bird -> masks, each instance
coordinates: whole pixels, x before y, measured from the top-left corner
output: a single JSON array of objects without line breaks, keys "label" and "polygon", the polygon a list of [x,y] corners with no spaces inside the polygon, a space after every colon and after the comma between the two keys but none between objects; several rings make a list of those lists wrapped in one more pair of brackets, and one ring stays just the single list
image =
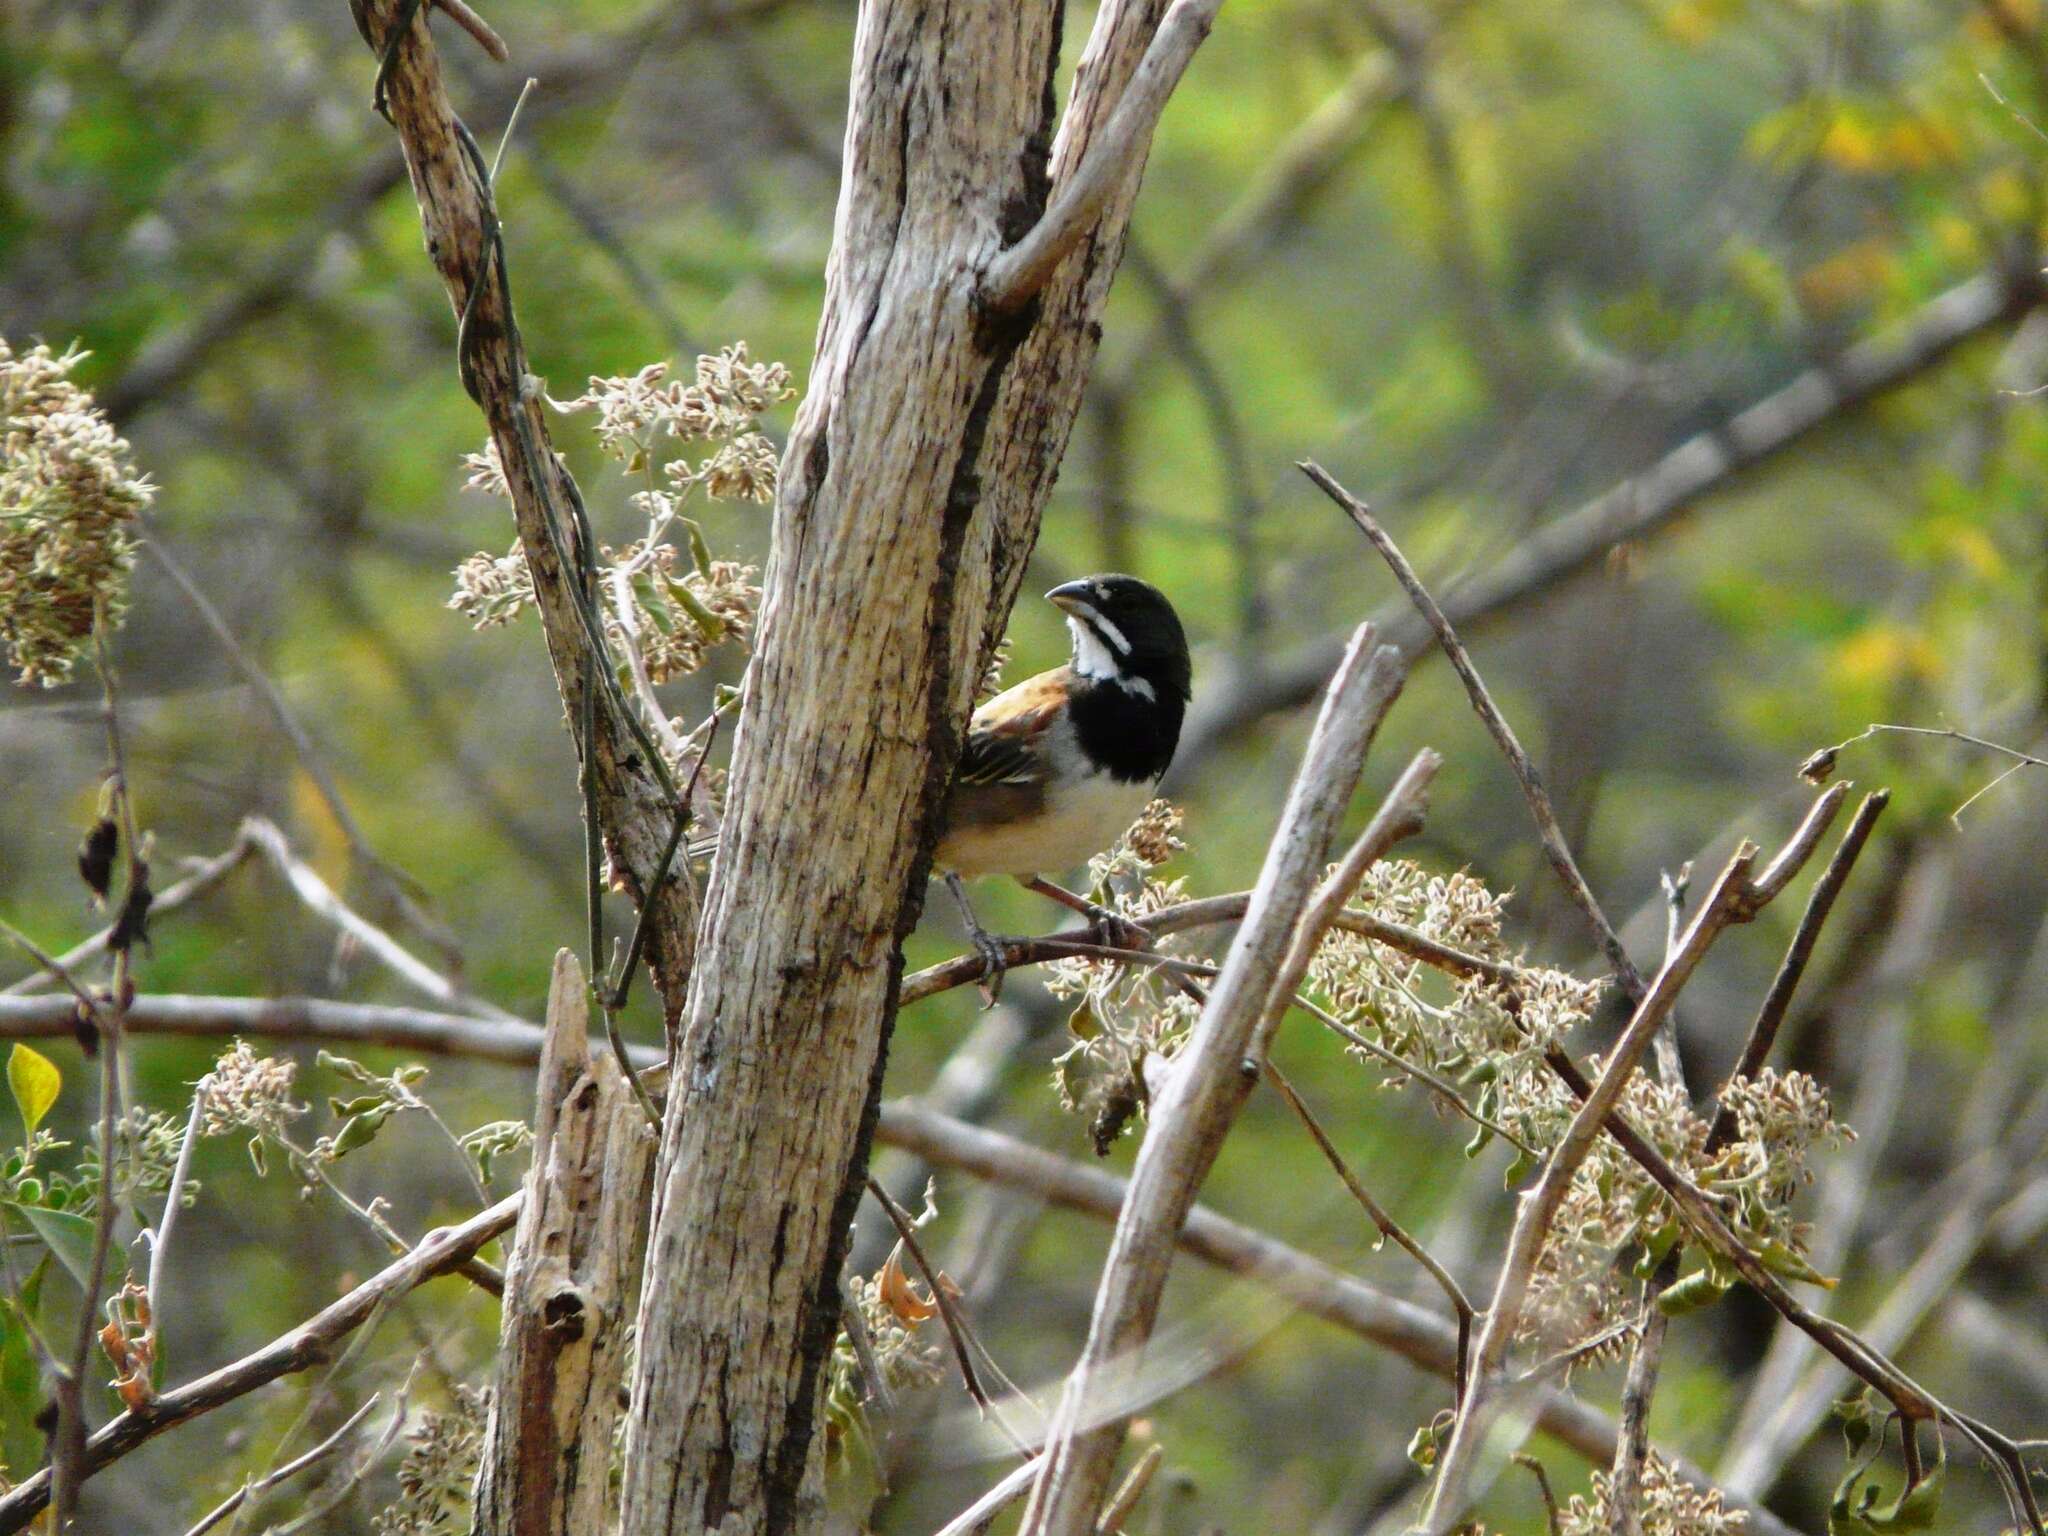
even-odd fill
[{"label": "bird", "polygon": [[1129,574],[1105,573],[1055,585],[1044,598],[1064,613],[1072,644],[1069,664],[1034,676],[989,699],[973,713],[942,811],[940,838],[932,860],[959,906],[984,965],[983,991],[992,1003],[1002,980],[1004,945],[981,926],[967,898],[964,879],[1002,874],[1087,915],[1112,935],[1121,927],[1113,914],[1048,882],[1045,875],[1075,867],[1112,844],[1151,800],[1175,753],[1192,688],[1192,660],[1183,627],[1171,603],[1155,586]]}]

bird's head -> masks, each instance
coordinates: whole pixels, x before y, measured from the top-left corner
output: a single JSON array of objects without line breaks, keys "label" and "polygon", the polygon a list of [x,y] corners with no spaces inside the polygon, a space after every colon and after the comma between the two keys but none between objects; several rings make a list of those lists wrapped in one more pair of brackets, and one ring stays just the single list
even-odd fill
[{"label": "bird's head", "polygon": [[1191,694],[1191,661],[1186,637],[1176,613],[1164,595],[1148,583],[1126,574],[1102,574],[1064,583],[1045,594],[1048,600],[1065,612],[1073,641],[1074,672],[1098,682],[1112,682],[1163,702],[1169,698],[1185,702]]}]

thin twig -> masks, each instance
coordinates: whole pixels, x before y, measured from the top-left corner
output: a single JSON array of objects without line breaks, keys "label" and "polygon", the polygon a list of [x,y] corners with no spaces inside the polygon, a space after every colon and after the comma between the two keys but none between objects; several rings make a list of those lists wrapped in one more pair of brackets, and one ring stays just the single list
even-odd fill
[{"label": "thin twig", "polygon": [[1950,820],[1959,826],[1962,814],[1978,799],[2016,772],[2027,766],[2048,767],[2048,759],[1978,736],[1944,727],[1938,728],[1879,722],[1872,724],[1849,738],[1811,754],[1800,766],[1800,776],[1812,782],[1820,782],[1832,773],[1840,752],[1879,733],[1894,733],[1948,739],[2012,759],[2013,766],[1973,793],[1950,813]]},{"label": "thin twig", "polygon": [[984,1536],[1004,1510],[1027,1493],[1036,1474],[1035,1461],[1029,1460],[1010,1470],[1002,1479],[967,1508],[937,1531],[934,1536]]},{"label": "thin twig", "polygon": [[[149,910],[152,923],[210,893],[258,850],[243,829],[227,849],[211,858],[193,863],[189,875],[156,894]],[[105,951],[117,925],[110,924],[56,957],[58,965],[71,969]],[[44,986],[46,974],[54,976],[47,968],[0,987],[0,997],[23,995]]]},{"label": "thin twig", "polygon": [[1546,1515],[1546,1529],[1550,1536],[1561,1536],[1560,1511],[1545,1468],[1540,1460],[1525,1453],[1517,1453],[1512,1459],[1515,1464],[1530,1472],[1538,1486],[1539,1495],[1544,1506]]},{"label": "thin twig", "polygon": [[[1727,1084],[1738,1078],[1753,1078],[1764,1065],[1826,920],[1891,796],[1889,789],[1880,789],[1864,797],[1824,871],[1815,882],[1790,944],[1753,1023],[1743,1049],[1717,1097],[1725,1097]],[[1717,1110],[1706,1145],[1709,1153],[1725,1145],[1735,1132],[1734,1110],[1724,1103]]]},{"label": "thin twig", "polygon": [[1029,1444],[1008,1423],[983,1386],[974,1365],[969,1328],[938,1271],[930,1263],[918,1239],[913,1220],[878,1181],[869,1176],[866,1187],[887,1214],[909,1256],[923,1278],[951,1342],[966,1391],[984,1415],[996,1423],[1028,1461],[1034,1454]]},{"label": "thin twig", "polygon": [[352,1432],[379,1402],[381,1394],[374,1393],[327,1438],[286,1465],[271,1471],[253,1482],[246,1482],[188,1530],[185,1536],[202,1536],[243,1505],[252,1494],[260,1494],[334,1454]]},{"label": "thin twig", "polygon": [[354,910],[310,865],[296,855],[283,831],[265,817],[249,816],[242,823],[242,831],[308,909],[338,929],[414,990],[438,1003],[487,1017],[510,1017],[504,1010],[474,995],[413,955],[392,935]]},{"label": "thin twig", "polygon": [[1148,1447],[1112,1497],[1096,1523],[1096,1536],[1119,1536],[1123,1524],[1132,1514],[1164,1459],[1164,1447],[1155,1443]]},{"label": "thin twig", "polygon": [[1457,1360],[1453,1378],[1454,1406],[1462,1402],[1466,1393],[1469,1344],[1475,1313],[1456,1279],[1373,1198],[1350,1168],[1318,1120],[1275,1063],[1267,1059],[1264,1070],[1268,1080],[1302,1122],[1328,1162],[1369,1217],[1383,1239],[1390,1238],[1413,1257],[1444,1292],[1454,1310],[1458,1335]]},{"label": "thin twig", "polygon": [[1422,583],[1413,568],[1364,503],[1355,498],[1319,465],[1305,460],[1298,467],[1345,512],[1376,549],[1436,635],[1445,654],[1463,682],[1476,712],[1508,761],[1534,817],[1547,860],[1593,930],[1631,1005],[1640,1002],[1646,989],[1643,980],[1572,856],[1539,771],[1493,700],[1444,611]]},{"label": "thin twig", "polygon": [[219,610],[154,533],[145,542],[146,548],[191,604],[228,659],[262,701],[341,832],[353,860],[361,864],[394,907],[439,952],[452,970],[459,970],[462,959],[460,947],[452,932],[413,898],[416,883],[385,860],[373,848],[347,802],[325,760],[267,672],[241,644]]},{"label": "thin twig", "polygon": [[495,61],[501,63],[509,62],[510,52],[502,37],[464,0],[432,0],[433,5],[445,14],[463,30]]}]

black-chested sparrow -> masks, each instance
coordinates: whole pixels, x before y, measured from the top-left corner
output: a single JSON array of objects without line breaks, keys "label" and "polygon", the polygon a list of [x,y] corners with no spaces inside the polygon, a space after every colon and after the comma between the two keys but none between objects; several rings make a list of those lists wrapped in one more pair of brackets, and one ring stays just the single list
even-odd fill
[{"label": "black-chested sparrow", "polygon": [[1184,632],[1172,605],[1156,588],[1131,575],[1103,574],[1061,584],[1045,596],[1065,612],[1072,639],[1072,661],[1013,686],[975,710],[944,810],[944,829],[934,860],[959,904],[988,970],[985,986],[992,996],[1001,979],[1003,946],[981,927],[966,899],[961,878],[1003,873],[1104,923],[1109,915],[1041,878],[1075,866],[1111,845],[1148,803],[1174,755],[1191,689],[1191,658]]}]

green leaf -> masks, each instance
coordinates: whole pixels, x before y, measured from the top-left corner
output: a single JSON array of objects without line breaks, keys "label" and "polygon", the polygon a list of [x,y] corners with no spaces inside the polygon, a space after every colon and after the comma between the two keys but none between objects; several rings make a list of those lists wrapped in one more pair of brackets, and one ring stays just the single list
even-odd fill
[{"label": "green leaf", "polygon": [[1932,1530],[1939,1509],[1946,1464],[1946,1445],[1938,1436],[1936,1464],[1913,1487],[1905,1488],[1887,1505],[1879,1506],[1882,1490],[1875,1482],[1863,1483],[1882,1451],[1882,1438],[1876,1440],[1868,1457],[1853,1462],[1837,1488],[1830,1507],[1829,1536],[1891,1536],[1895,1533]]},{"label": "green leaf", "polygon": [[1729,1288],[1711,1269],[1703,1269],[1686,1275],[1667,1288],[1657,1299],[1657,1309],[1667,1317],[1679,1317],[1712,1304],[1721,1298]]},{"label": "green leaf", "polygon": [[88,1283],[95,1233],[95,1222],[82,1216],[9,1201],[0,1201],[0,1207],[13,1212],[45,1245],[83,1287]]},{"label": "green leaf", "polygon": [[673,635],[674,623],[667,610],[667,605],[660,601],[652,581],[644,572],[632,577],[630,585],[637,602],[655,628],[665,635]]},{"label": "green leaf", "polygon": [[670,580],[666,583],[673,601],[689,616],[700,632],[707,644],[715,644],[724,637],[726,630],[725,622],[709,610],[695,594],[681,582]]},{"label": "green leaf", "polygon": [[8,1083],[27,1133],[31,1135],[59,1096],[62,1083],[61,1072],[51,1061],[25,1044],[18,1042],[13,1045],[8,1059],[7,1072]]},{"label": "green leaf", "polygon": [[1434,1467],[1438,1453],[1438,1440],[1433,1425],[1426,1424],[1416,1430],[1406,1448],[1406,1456],[1417,1467],[1426,1471]]},{"label": "green leaf", "polygon": [[1820,1273],[1801,1255],[1781,1241],[1773,1239],[1763,1247],[1758,1256],[1766,1268],[1780,1277],[1797,1282],[1810,1283],[1832,1290],[1837,1286],[1838,1280]]},{"label": "green leaf", "polygon": [[332,1155],[337,1158],[366,1145],[373,1139],[390,1113],[390,1108],[387,1104],[382,1109],[356,1115],[345,1122],[334,1138],[332,1145]]},{"label": "green leaf", "polygon": [[372,1084],[379,1082],[378,1077],[358,1061],[324,1050],[317,1051],[316,1061],[321,1067],[337,1072],[359,1083]]},{"label": "green leaf", "polygon": [[701,529],[695,521],[685,519],[692,559],[699,573],[708,579],[711,574],[712,558]]}]

